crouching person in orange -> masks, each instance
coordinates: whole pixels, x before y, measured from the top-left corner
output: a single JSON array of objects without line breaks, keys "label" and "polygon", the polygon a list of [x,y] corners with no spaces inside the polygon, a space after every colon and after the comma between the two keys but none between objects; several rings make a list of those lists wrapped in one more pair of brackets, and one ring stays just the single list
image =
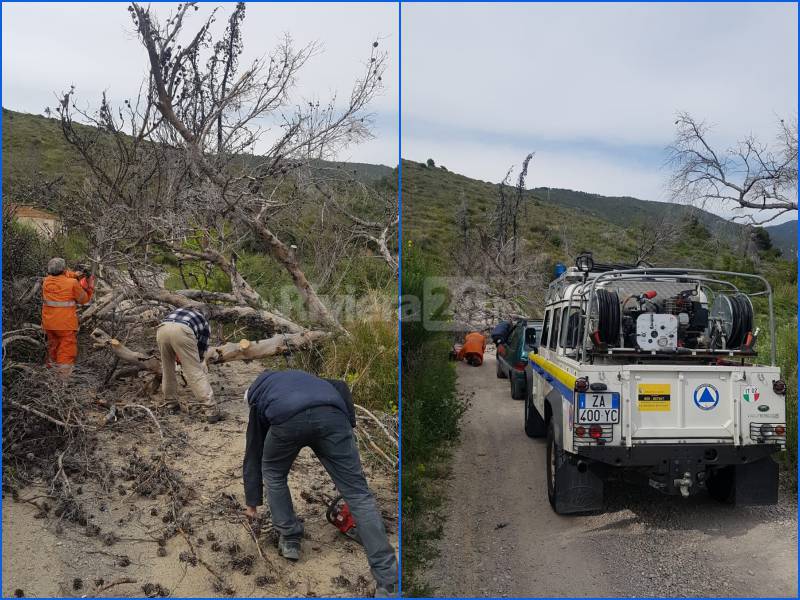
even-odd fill
[{"label": "crouching person in orange", "polygon": [[42,284],[43,303],[42,310],[42,326],[47,338],[47,366],[57,369],[57,374],[63,379],[68,379],[72,372],[78,354],[77,333],[78,329],[77,304],[87,304],[92,298],[94,291],[93,277],[83,276],[79,273],[67,270],[65,261],[61,258],[53,258],[48,262],[47,269],[48,274]]},{"label": "crouching person in orange", "polygon": [[470,332],[465,337],[464,343],[458,351],[457,360],[464,360],[469,364],[476,367],[481,366],[483,362],[483,357],[486,344],[485,336],[479,332]]}]

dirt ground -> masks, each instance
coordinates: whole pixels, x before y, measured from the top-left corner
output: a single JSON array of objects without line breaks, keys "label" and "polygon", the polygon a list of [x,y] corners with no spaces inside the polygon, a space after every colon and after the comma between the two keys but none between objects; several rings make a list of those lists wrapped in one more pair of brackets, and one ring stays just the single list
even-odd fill
[{"label": "dirt ground", "polygon": [[[121,476],[109,492],[94,483],[74,484],[87,512],[87,525],[63,522],[53,516],[43,518],[31,503],[15,500],[3,490],[3,597],[10,597],[21,592],[27,597],[64,596],[156,596],[199,597],[233,595],[241,597],[288,596],[372,596],[374,585],[362,547],[344,536],[326,521],[323,498],[337,495],[329,477],[308,448],[300,454],[289,478],[297,514],[304,519],[306,530],[301,561],[295,564],[278,557],[275,536],[266,518],[259,534],[263,558],[241,513],[243,498],[241,468],[247,420],[243,391],[262,369],[256,364],[233,363],[212,368],[212,383],[227,420],[211,426],[184,412],[177,415],[158,414],[166,437],[180,440],[176,457],[168,460],[169,465],[180,473],[186,494],[184,535],[174,530],[164,539],[172,524],[165,494],[144,497],[132,491],[132,486]],[[154,423],[145,416],[123,427],[111,426],[101,431],[99,449],[121,471],[128,464],[148,460],[159,439]],[[393,544],[397,548],[397,477],[365,460],[365,473],[377,498]],[[18,497],[31,500],[43,492],[39,488],[20,489]]]},{"label": "dirt ground", "polygon": [[440,596],[563,597],[573,596],[776,597],[797,596],[797,497],[791,490],[781,489],[779,505],[764,507],[733,507],[719,504],[703,494],[688,499],[664,496],[649,488],[622,482],[607,485],[605,513],[587,516],[558,516],[550,509],[545,488],[545,440],[530,439],[523,432],[523,402],[511,400],[508,380],[496,379],[494,356],[488,356],[481,368],[458,364],[458,387],[472,404],[464,417],[461,442],[454,454],[451,477],[448,482],[444,534],[439,543],[440,554],[423,577]]}]

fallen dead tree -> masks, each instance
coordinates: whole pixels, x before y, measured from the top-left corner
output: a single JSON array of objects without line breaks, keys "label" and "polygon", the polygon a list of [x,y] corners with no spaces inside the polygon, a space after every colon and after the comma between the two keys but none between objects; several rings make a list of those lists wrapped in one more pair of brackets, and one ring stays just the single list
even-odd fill
[{"label": "fallen dead tree", "polygon": [[[209,348],[206,355],[205,359],[208,364],[216,364],[239,360],[255,360],[277,355],[282,355],[295,351],[310,349],[315,343],[327,337],[327,333],[319,331],[305,331],[301,333],[279,334],[267,339],[252,341],[246,339]],[[112,337],[102,329],[96,328],[91,334],[96,348],[107,348],[118,358],[122,361],[138,367],[139,370],[146,370],[158,375],[162,373],[160,359],[154,355],[140,352],[131,349],[117,339]]]}]

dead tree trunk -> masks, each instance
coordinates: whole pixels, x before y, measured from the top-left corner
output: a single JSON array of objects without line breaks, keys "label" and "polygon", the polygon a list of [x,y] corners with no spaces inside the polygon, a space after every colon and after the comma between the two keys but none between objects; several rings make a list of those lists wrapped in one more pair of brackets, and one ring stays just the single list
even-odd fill
[{"label": "dead tree trunk", "polygon": [[[253,360],[309,349],[330,334],[319,331],[305,331],[301,333],[281,334],[264,340],[252,341],[244,339],[239,342],[224,344],[220,346],[209,348],[204,360],[211,365],[239,360]],[[107,348],[117,356],[122,362],[136,366],[141,370],[146,370],[161,376],[161,360],[153,355],[148,355],[132,350],[111,336],[101,329],[97,328],[91,334],[96,348]]]}]

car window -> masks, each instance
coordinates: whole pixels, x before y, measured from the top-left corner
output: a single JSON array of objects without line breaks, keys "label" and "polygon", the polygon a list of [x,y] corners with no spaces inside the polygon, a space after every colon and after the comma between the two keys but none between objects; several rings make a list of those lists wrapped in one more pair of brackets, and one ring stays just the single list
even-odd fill
[{"label": "car window", "polygon": [[573,308],[570,312],[566,322],[564,337],[562,341],[562,347],[573,349],[581,344],[583,336],[583,311],[579,308]]},{"label": "car window", "polygon": [[561,322],[561,315],[562,309],[560,308],[555,310],[553,318],[553,325],[551,334],[549,338],[549,348],[554,350],[557,344],[560,330]]},{"label": "car window", "polygon": [[549,323],[551,311],[549,309],[545,312],[545,316],[544,318],[542,331],[540,339],[540,347],[546,347],[548,342],[548,337]]}]

